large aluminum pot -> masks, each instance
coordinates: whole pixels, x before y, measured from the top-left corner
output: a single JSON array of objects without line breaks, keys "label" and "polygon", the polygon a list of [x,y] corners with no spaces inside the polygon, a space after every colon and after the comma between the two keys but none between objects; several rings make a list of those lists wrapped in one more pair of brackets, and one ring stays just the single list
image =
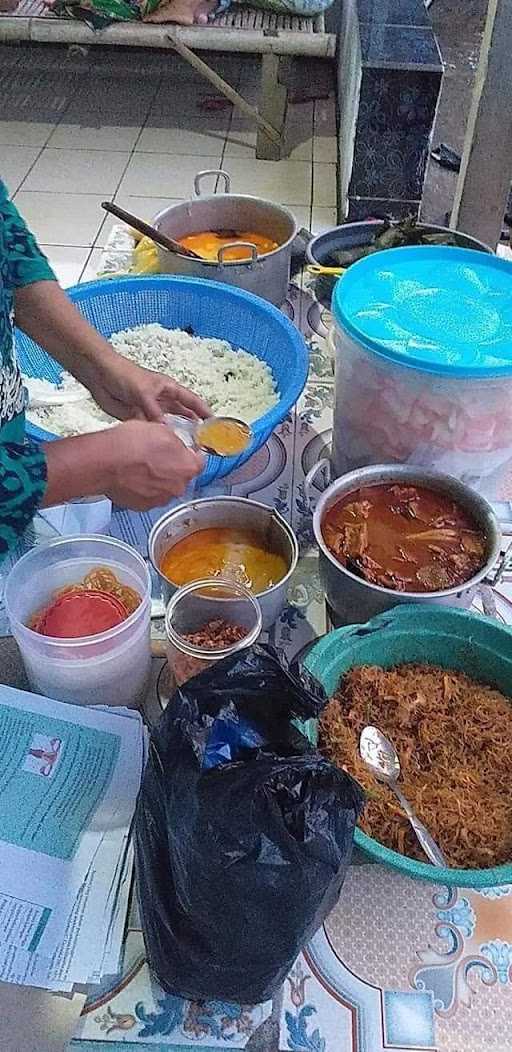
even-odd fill
[{"label": "large aluminum pot", "polygon": [[[166,604],[178,588],[161,573],[160,564],[162,557],[172,545],[185,536],[206,528],[231,526],[246,529],[259,535],[263,544],[285,558],[288,569],[283,579],[270,588],[256,595],[261,609],[263,628],[267,629],[276,621],[287,604],[287,595],[289,583],[298,561],[298,545],[294,532],[284,519],[273,509],[259,502],[241,497],[221,496],[195,500],[166,512],[155,524],[149,536],[148,547],[150,561],[161,582],[163,599]],[[234,601],[226,599],[226,604]]]},{"label": "large aluminum pot", "polygon": [[[320,576],[327,600],[335,617],[336,626],[365,622],[375,615],[400,604],[411,603],[430,604],[434,603],[465,608],[470,606],[475,594],[475,586],[487,576],[499,557],[501,543],[501,531],[495,514],[490,504],[481,496],[453,477],[411,466],[401,465],[376,465],[355,470],[342,476],[330,484],[320,497],[313,516],[313,531],[320,555]],[[486,561],[481,570],[462,586],[427,593],[398,592],[364,581],[339,563],[328,549],[323,537],[321,527],[326,512],[344,496],[362,487],[387,482],[424,485],[448,495],[468,510],[483,530],[487,541]],[[310,492],[314,477],[319,470],[328,466],[329,461],[320,461],[307,476],[306,485]]]},{"label": "large aluminum pot", "polygon": [[[152,224],[163,233],[177,239],[193,233],[216,230],[249,230],[271,238],[278,243],[279,248],[259,258],[255,245],[247,245],[252,254],[246,261],[228,262],[222,257],[226,250],[219,250],[219,259],[215,262],[203,261],[171,252],[157,245],[161,272],[204,278],[236,286],[256,294],[278,306],[285,300],[289,282],[292,245],[298,230],[294,216],[283,206],[255,197],[230,193],[230,178],[226,172],[219,170],[198,172],[194,181],[195,198],[170,207],[159,213]],[[223,180],[224,193],[201,195],[200,182],[206,176],[216,176]]]}]

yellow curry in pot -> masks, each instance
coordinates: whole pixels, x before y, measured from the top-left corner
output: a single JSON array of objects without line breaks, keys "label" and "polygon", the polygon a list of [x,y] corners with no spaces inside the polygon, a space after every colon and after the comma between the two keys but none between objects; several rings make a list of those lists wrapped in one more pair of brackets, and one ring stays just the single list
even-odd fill
[{"label": "yellow curry in pot", "polygon": [[[252,231],[220,230],[218,231],[205,231],[192,234],[177,239],[179,244],[200,256],[206,261],[217,262],[219,249],[236,241],[243,242],[248,242],[256,246],[258,257],[266,255],[279,247],[278,242],[270,238]],[[243,246],[233,246],[224,255],[224,260],[230,262],[247,260],[251,258],[251,250]]]}]

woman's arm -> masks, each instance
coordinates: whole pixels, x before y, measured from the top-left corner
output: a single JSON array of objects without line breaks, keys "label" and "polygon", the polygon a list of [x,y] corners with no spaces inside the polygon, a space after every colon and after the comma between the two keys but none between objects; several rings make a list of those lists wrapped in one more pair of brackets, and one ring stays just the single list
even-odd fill
[{"label": "woman's arm", "polygon": [[96,367],[118,358],[111,346],[85,319],[77,310],[56,281],[43,281],[29,284],[15,290],[15,314],[17,326],[38,343],[69,372],[87,386],[93,375]]},{"label": "woman's arm", "polygon": [[137,366],[116,353],[110,344],[82,316],[56,282],[41,281],[18,288],[15,295],[16,321],[19,327],[47,350],[49,354],[86,386],[104,410],[119,419],[143,419],[159,421],[166,411],[188,416],[204,417],[209,415],[209,409],[200,398],[166,376]]}]

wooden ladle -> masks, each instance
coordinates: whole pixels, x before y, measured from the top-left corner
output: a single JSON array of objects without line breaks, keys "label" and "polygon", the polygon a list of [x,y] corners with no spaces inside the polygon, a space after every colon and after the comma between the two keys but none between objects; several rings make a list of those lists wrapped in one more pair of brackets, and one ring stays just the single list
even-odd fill
[{"label": "wooden ladle", "polygon": [[130,226],[162,247],[173,253],[194,258],[204,262],[203,257],[192,251],[184,247],[178,242],[165,235],[151,225],[114,204],[110,202],[102,202],[102,208],[106,211]]}]

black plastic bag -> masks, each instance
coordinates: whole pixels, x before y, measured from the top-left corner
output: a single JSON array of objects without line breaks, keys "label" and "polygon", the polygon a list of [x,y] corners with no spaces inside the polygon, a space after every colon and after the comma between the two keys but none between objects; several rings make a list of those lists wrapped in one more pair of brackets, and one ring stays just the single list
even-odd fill
[{"label": "black plastic bag", "polygon": [[327,701],[322,688],[304,671],[285,669],[272,649],[259,644],[221,662],[188,681],[176,693],[153,732],[135,819],[135,851],[139,904],[149,965],[165,991],[193,1000],[218,999],[250,1004],[266,1000],[284,980],[296,957],[337,902],[351,856],[353,832],[363,801],[362,791],[350,777],[327,762],[290,721],[292,717],[316,717]]}]

